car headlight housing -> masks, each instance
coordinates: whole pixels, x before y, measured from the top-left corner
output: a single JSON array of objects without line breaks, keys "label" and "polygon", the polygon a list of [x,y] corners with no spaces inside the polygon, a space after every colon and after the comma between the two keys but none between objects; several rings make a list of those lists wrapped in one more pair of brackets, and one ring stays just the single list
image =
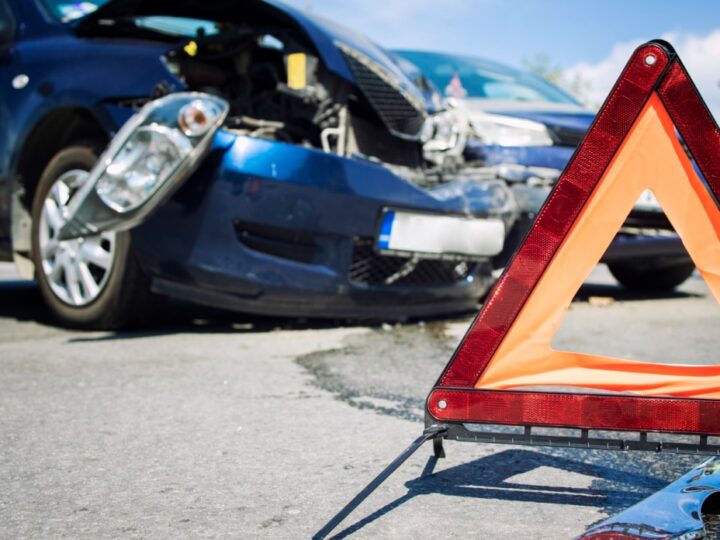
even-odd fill
[{"label": "car headlight housing", "polygon": [[193,147],[189,140],[181,135],[175,130],[159,125],[141,127],[131,136],[101,177],[96,186],[96,190],[103,202],[118,212],[126,212],[142,205],[172,172],[184,158],[192,152]]},{"label": "car headlight housing", "polygon": [[118,213],[124,213],[137,209],[171,181],[187,175],[190,169],[205,152],[211,135],[224,119],[227,112],[227,103],[219,98],[205,94],[184,93],[171,95],[150,104],[138,114],[125,134],[125,127],[116,137],[101,161],[106,165],[95,186],[95,190],[103,202]]},{"label": "car headlight housing", "polygon": [[60,240],[93,234],[108,230],[126,230],[139,224],[156,208],[172,194],[195,169],[209,151],[214,134],[226,118],[230,106],[225,100],[213,95],[195,92],[183,92],[166,96],[148,103],[126,123],[113,139],[89,175],[88,179],[69,203],[67,221],[57,235]]},{"label": "car headlight housing", "polygon": [[423,147],[425,160],[441,165],[448,159],[459,158],[464,150],[469,130],[469,124],[467,116],[462,110],[450,108],[444,111],[429,116],[426,121],[423,133],[424,143]]},{"label": "car headlight housing", "polygon": [[553,140],[546,126],[539,122],[502,115],[485,113],[476,113],[471,116],[471,124],[475,135],[485,143],[502,146],[553,146]]}]

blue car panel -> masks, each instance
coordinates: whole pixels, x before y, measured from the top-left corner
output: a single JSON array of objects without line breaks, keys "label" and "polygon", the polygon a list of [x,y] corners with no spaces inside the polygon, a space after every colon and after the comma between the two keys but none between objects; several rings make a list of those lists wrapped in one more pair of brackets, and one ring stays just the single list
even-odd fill
[{"label": "blue car panel", "polygon": [[584,540],[620,538],[629,540],[654,539],[667,539],[688,540],[708,538],[705,520],[706,515],[716,515],[720,506],[720,458],[714,457],[697,466],[667,487],[621,513],[606,520],[588,530],[577,540]]},{"label": "blue car panel", "polygon": [[470,158],[481,160],[488,166],[507,164],[516,164],[531,167],[540,167],[561,170],[573,155],[575,148],[563,146],[541,147],[512,147],[493,144],[485,144],[475,140],[470,140],[467,144],[467,154]]},{"label": "blue car panel", "polygon": [[[383,207],[401,207],[447,214],[465,214],[468,204],[483,197],[468,188],[466,196],[449,199],[437,198],[373,162],[335,157],[313,149],[247,137],[238,137],[222,132],[216,137],[216,147],[198,172],[154,217],[134,231],[135,241],[148,272],[158,277],[158,290],[204,303],[221,304],[232,308],[254,312],[336,316],[371,315],[381,303],[389,313],[433,314],[442,304],[474,308],[477,296],[491,284],[488,272],[464,276],[451,287],[390,286],[356,283],[347,277],[354,250],[353,238],[374,238]],[[243,244],[243,224],[252,224],[251,231],[265,227],[260,234],[269,230],[261,240]],[[266,244],[256,248],[263,239],[266,243],[287,244],[282,256],[269,254]],[[306,248],[299,261],[292,248],[299,244]],[[486,211],[487,204],[477,204]],[[217,295],[228,295],[220,301]]]}]

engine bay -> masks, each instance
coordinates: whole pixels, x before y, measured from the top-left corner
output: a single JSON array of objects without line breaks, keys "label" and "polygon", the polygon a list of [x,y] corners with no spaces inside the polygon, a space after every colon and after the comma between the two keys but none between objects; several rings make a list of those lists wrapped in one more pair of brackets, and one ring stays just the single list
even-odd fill
[{"label": "engine bay", "polygon": [[[431,129],[425,141],[393,132],[373,101],[373,96],[326,69],[321,60],[304,40],[284,28],[230,25],[209,36],[199,29],[196,37],[189,39],[167,53],[163,59],[169,71],[190,89],[220,96],[230,103],[230,111],[225,125],[226,129],[247,135],[315,148],[346,157],[356,156],[382,163],[417,181],[420,176],[434,176],[457,168],[458,160],[437,159],[448,150],[432,138],[437,122],[426,122]],[[427,120],[427,112],[409,111],[423,121]],[[386,84],[384,98],[396,91],[390,84]]]},{"label": "engine bay", "polygon": [[339,34],[321,55],[306,28],[273,6],[263,3],[251,3],[238,10],[222,2],[203,5],[180,0],[173,6],[157,1],[133,5],[132,16],[120,6],[113,10],[111,5],[96,17],[86,17],[76,31],[83,37],[130,38],[167,43],[169,48],[160,57],[166,68],[184,87],[179,87],[172,82],[158,84],[150,99],[181,90],[199,91],[222,97],[231,105],[224,128],[241,134],[313,148],[340,156],[371,160],[388,167],[415,184],[436,185],[473,166],[463,160],[467,123],[447,110],[439,95],[417,70],[414,74],[394,55],[356,36]]},{"label": "engine bay", "polygon": [[255,29],[247,27],[231,27],[213,35],[199,35],[166,54],[165,61],[168,69],[191,89],[218,95],[230,103],[230,113],[226,122],[226,128],[261,137],[302,145],[323,148],[323,130],[338,128],[347,90],[340,80],[323,72],[316,57],[310,54],[308,50],[279,29]]}]

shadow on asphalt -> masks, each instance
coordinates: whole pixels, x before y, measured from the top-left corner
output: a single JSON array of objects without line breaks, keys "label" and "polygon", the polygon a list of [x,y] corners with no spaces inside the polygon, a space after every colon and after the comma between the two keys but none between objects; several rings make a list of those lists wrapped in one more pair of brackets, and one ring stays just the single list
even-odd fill
[{"label": "shadow on asphalt", "polygon": [[[437,472],[433,472],[438,461],[433,455],[429,458],[420,477],[406,483],[407,493],[334,535],[333,539],[345,538],[416,497],[431,494],[469,498],[501,500],[571,506],[596,507],[610,514],[633,505],[666,486],[667,482],[657,478],[620,469],[616,466],[610,467],[567,458],[559,455],[521,449],[509,449],[460,465]],[[530,472],[540,467],[549,467],[598,479],[609,486],[601,489],[564,487],[520,483],[508,480],[515,476]]]},{"label": "shadow on asphalt", "polygon": [[[290,328],[321,328],[337,326],[338,321],[313,320],[251,316],[177,302],[169,302],[162,314],[153,322],[152,326],[129,331],[112,332],[99,336],[95,335],[73,339],[72,341],[98,341],[120,339],[130,339],[179,332],[259,332]],[[31,281],[12,280],[0,282],[0,318],[14,319],[25,322],[35,322],[42,325],[59,326],[46,306],[35,283]]]},{"label": "shadow on asphalt", "polygon": [[[179,333],[259,333],[286,330],[326,329],[339,327],[368,326],[379,326],[383,321],[335,319],[318,319],[262,316],[238,313],[202,306],[168,300],[160,315],[153,319],[152,325],[124,331],[88,332],[87,335],[70,338],[68,342],[92,342],[135,339]],[[13,319],[24,322],[33,322],[44,325],[60,327],[52,316],[34,282],[17,280],[0,281],[0,319]],[[445,321],[452,320],[452,317],[425,317],[424,321],[440,320]],[[456,317],[466,319],[468,314],[463,314]]]},{"label": "shadow on asphalt", "polygon": [[[321,329],[358,326],[378,326],[382,321],[337,319],[314,319],[259,316],[235,313],[212,308],[171,301],[161,315],[153,320],[152,326],[126,331],[111,332],[71,338],[71,342],[84,342],[135,339],[181,332],[186,333],[268,332],[276,330],[299,329]],[[58,325],[46,307],[34,282],[17,280],[0,281],[0,318],[7,318],[53,326]],[[595,297],[602,297],[617,301],[637,301],[696,297],[701,295],[675,291],[663,293],[641,293],[628,291],[619,286],[589,283],[582,286],[573,302],[586,302]],[[471,313],[452,316],[422,318],[425,322],[440,321],[467,320]]]},{"label": "shadow on asphalt", "polygon": [[39,291],[35,283],[31,281],[13,280],[4,280],[0,282],[0,318],[10,318],[22,321],[28,321],[35,322],[46,325],[53,325],[55,323],[51,315],[45,306]]},{"label": "shadow on asphalt", "polygon": [[643,292],[627,290],[617,285],[587,283],[583,285],[574,298],[573,302],[586,302],[592,297],[606,297],[616,301],[636,301],[689,298],[698,298],[704,295],[682,291]]}]

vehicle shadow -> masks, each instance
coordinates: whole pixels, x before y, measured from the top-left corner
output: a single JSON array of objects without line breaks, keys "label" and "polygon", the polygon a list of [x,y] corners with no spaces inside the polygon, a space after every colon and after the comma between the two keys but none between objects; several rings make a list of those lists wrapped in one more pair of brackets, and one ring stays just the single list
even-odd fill
[{"label": "vehicle shadow", "polygon": [[[292,328],[304,329],[309,328],[328,328],[337,326],[341,321],[272,317],[264,317],[240,314],[178,302],[169,302],[159,317],[153,320],[152,325],[128,331],[110,332],[100,336],[96,335],[88,336],[87,340],[91,341],[134,338],[178,332],[261,332]],[[24,280],[0,280],[0,319],[13,319],[24,322],[31,322],[51,326],[58,326],[45,304],[35,282]],[[77,338],[80,342],[85,339]]]},{"label": "vehicle shadow", "polygon": [[[91,342],[136,339],[179,333],[196,333],[200,334],[225,333],[260,333],[281,330],[297,330],[328,329],[342,327],[371,327],[384,325],[383,321],[341,319],[322,319],[287,317],[274,317],[245,314],[169,300],[152,322],[141,327],[119,331],[92,331],[70,337],[68,342]],[[20,280],[0,280],[0,319],[12,319],[23,322],[32,322],[46,326],[61,327],[51,314],[45,304],[35,282]],[[423,317],[426,322],[450,320],[454,317]],[[466,320],[469,314],[461,314],[456,316]],[[395,322],[391,324],[403,324]]]},{"label": "vehicle shadow", "polygon": [[614,301],[640,301],[670,299],[699,298],[703,296],[702,294],[682,290],[662,291],[634,291],[626,289],[618,285],[591,283],[586,283],[580,289],[574,297],[573,302],[592,302],[591,299],[600,298],[608,298]]},{"label": "vehicle shadow", "polygon": [[[650,475],[633,472],[626,467],[612,466],[569,458],[563,455],[564,451],[550,450],[543,452],[520,449],[508,449],[473,461],[436,472],[434,470],[438,462],[434,456],[430,456],[419,478],[406,482],[407,493],[361,519],[334,535],[333,539],[345,538],[418,496],[432,494],[468,498],[502,500],[543,504],[556,504],[568,506],[595,507],[610,515],[635,504],[667,485],[667,481]],[[511,481],[512,477],[533,471],[540,467],[548,467],[595,478],[589,488],[533,484]]]},{"label": "vehicle shadow", "polygon": [[43,301],[35,282],[23,280],[0,280],[0,318],[6,318],[15,319],[19,321],[30,321],[45,325],[51,325],[55,324]]},{"label": "vehicle shadow", "polygon": [[[86,342],[142,338],[175,333],[255,333],[282,330],[326,329],[339,327],[380,326],[384,321],[341,319],[318,319],[262,316],[243,314],[179,302],[171,301],[149,325],[129,330],[98,333],[93,332],[86,335],[70,338],[71,342]],[[34,281],[12,280],[0,280],[0,319],[6,318],[52,326],[58,326],[45,305]],[[617,285],[593,283],[585,283],[575,297],[574,302],[592,302],[597,299],[613,301],[638,301],[698,297],[703,295],[684,291],[674,291],[663,293],[641,293],[628,291]],[[456,315],[422,318],[424,322],[466,320],[475,313],[456,314]],[[411,319],[403,322],[414,323],[419,321]]]},{"label": "vehicle shadow", "polygon": [[643,291],[626,289],[616,282],[602,265],[599,265],[576,294],[573,301],[583,303],[599,301],[600,305],[603,298],[612,301],[640,301],[674,299],[693,298],[700,298],[706,296],[707,292],[703,279],[697,271],[684,283],[674,290],[662,291]]}]

